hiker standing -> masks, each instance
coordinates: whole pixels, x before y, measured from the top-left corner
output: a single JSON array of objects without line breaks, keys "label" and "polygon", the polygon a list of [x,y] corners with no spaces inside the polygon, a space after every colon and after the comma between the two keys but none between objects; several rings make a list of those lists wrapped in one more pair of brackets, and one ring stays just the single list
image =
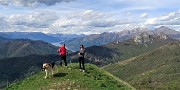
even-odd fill
[{"label": "hiker standing", "polygon": [[[86,72],[85,71],[84,61],[85,49],[83,45],[80,45],[80,49],[78,55],[79,57],[79,61],[80,71]],[[82,68],[81,66],[82,63]]]},{"label": "hiker standing", "polygon": [[[60,46],[57,52],[58,52],[62,60],[63,60],[64,60],[65,66],[67,66],[66,57],[66,51],[65,44],[61,45],[63,46]],[[60,65],[62,66],[62,61],[61,61]]]}]

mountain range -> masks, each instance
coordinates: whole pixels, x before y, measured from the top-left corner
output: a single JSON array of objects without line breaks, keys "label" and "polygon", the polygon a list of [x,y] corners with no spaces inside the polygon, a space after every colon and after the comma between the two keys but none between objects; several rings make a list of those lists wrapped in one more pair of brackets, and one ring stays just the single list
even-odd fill
[{"label": "mountain range", "polygon": [[[66,46],[69,48],[69,46],[73,46],[74,49],[70,48],[71,49],[76,51],[80,44],[85,45],[86,49],[86,55],[85,62],[94,64],[106,70],[116,76],[128,82],[138,89],[142,90],[147,89],[180,89],[176,86],[178,83],[175,79],[179,80],[177,72],[178,65],[179,47],[179,42],[177,45],[178,40],[172,38],[179,38],[179,34],[180,33],[166,27],[161,27],[153,31],[150,31],[146,29],[138,28],[128,31],[129,30],[119,32],[109,33],[95,34],[87,36],[81,35],[72,39],[67,42],[65,41]],[[0,86],[4,87],[7,80],[11,83],[17,80],[21,80],[30,75],[33,75],[37,73],[41,70],[42,64],[44,62],[58,61],[60,60],[59,56],[56,51],[58,47],[55,46],[47,42],[37,40],[8,38],[8,37],[5,38],[0,36],[0,54],[1,52],[0,61]],[[68,62],[78,62],[78,52],[74,52],[67,55]],[[154,70],[154,68],[158,70],[155,74],[147,74],[150,76],[145,76],[141,79],[141,74],[149,70]],[[145,65],[141,68],[146,68],[139,73],[140,68],[135,65]],[[124,66],[124,61],[128,65],[120,68],[118,66],[121,62]],[[171,67],[164,68],[163,65],[161,70],[161,61],[166,67],[166,65]],[[132,62],[134,63],[128,62],[132,60],[142,62],[144,63]],[[157,78],[156,76],[161,75],[162,73],[162,79]],[[164,75],[171,72],[171,70],[175,70],[172,74]],[[165,79],[169,79],[167,81],[169,83],[163,83]],[[118,70],[122,70],[123,74],[118,74],[121,72]],[[53,34],[52,36],[58,38],[57,36]],[[135,75],[133,70],[137,71]],[[107,84],[99,84],[105,86]],[[169,76],[174,77],[170,79]],[[163,84],[161,85],[154,85],[156,84]],[[73,43],[71,45],[67,43]],[[154,63],[148,63],[152,61]],[[178,61],[175,64],[174,61]],[[151,66],[145,66],[149,64]],[[36,75],[42,75],[41,73]],[[96,75],[92,76],[96,78]],[[172,66],[174,63],[175,67]],[[110,68],[114,65],[115,67]],[[133,76],[129,75],[132,73]],[[158,61],[156,64],[156,59]],[[175,69],[170,69],[174,67]],[[156,79],[159,81],[154,81]],[[80,41],[83,40],[83,42]],[[175,75],[175,77],[172,76]]]},{"label": "mountain range", "polygon": [[[178,41],[177,40],[169,38],[165,39],[163,39],[159,36],[155,36],[150,35],[150,39],[152,39],[148,42],[144,42],[146,43],[139,44],[134,41],[135,38],[130,39],[122,42],[114,42],[107,44],[99,46],[91,46],[86,48],[86,53],[85,58],[86,56],[86,62],[92,63],[98,65],[98,66],[102,66],[106,65],[110,63],[116,63],[116,62],[125,60],[136,56],[144,53],[150,51],[167,44],[174,42]],[[77,62],[78,58],[77,53],[79,52],[75,52],[69,55],[70,56],[72,61]]]},{"label": "mountain range", "polygon": [[74,39],[63,42],[64,43],[65,43],[69,50],[73,51],[77,51],[79,49],[79,45],[83,44],[86,47],[93,46],[95,46],[93,45],[98,46],[106,44],[113,42],[121,42],[129,39],[132,38],[137,35],[141,33],[146,32],[150,35],[154,35],[165,34],[169,36],[171,38],[177,39],[180,38],[180,32],[174,30],[164,26],[160,26],[162,27],[157,28],[154,30],[149,30],[146,28],[137,28],[129,30],[123,30],[119,32],[107,32],[100,34],[94,34],[90,35],[80,38],[74,38]]},{"label": "mountain range", "polygon": [[86,36],[84,35],[70,34],[47,34],[49,33],[45,34],[41,32],[0,32],[0,36],[5,38],[8,39],[27,39],[36,40],[40,40],[50,43],[54,43],[58,42],[58,43],[73,39],[74,38]]},{"label": "mountain range", "polygon": [[110,43],[111,42],[119,41],[119,42],[130,39],[131,37],[132,39],[132,36],[138,33],[142,33],[140,32],[147,30],[143,28],[144,29],[140,28],[134,28],[136,29],[129,30],[125,30],[118,32],[105,32],[101,34],[94,34],[90,35],[80,38],[75,38],[71,40],[64,42],[62,43],[65,43],[68,48],[73,51],[77,51],[79,49],[79,45],[83,44],[85,47],[94,46],[98,46]]},{"label": "mountain range", "polygon": [[122,30],[118,32],[106,32],[99,34],[83,35],[85,34],[76,35],[78,34],[51,34],[49,33],[45,34],[41,32],[0,32],[0,36],[7,39],[26,39],[37,40],[41,40],[46,42],[51,43],[54,45],[58,46],[65,43],[68,49],[72,51],[76,51],[79,49],[79,45],[83,44],[85,47],[94,46],[94,45],[98,46],[118,41],[119,42],[130,39],[131,38],[140,33],[146,32],[151,35],[157,35],[162,34],[162,33],[167,35],[171,38],[178,39],[180,38],[180,32],[174,30],[164,26],[160,26],[162,27],[157,28],[154,30],[149,30],[146,28],[136,28],[128,30]]}]

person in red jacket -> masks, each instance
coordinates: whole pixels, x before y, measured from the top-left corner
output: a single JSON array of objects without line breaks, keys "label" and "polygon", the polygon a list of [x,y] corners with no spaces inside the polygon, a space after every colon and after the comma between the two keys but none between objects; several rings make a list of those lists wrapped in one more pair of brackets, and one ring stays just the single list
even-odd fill
[{"label": "person in red jacket", "polygon": [[[57,52],[58,52],[62,60],[64,60],[65,66],[67,66],[66,57],[66,51],[65,44],[62,44],[64,45],[60,46]],[[62,67],[62,62],[60,64]]]}]

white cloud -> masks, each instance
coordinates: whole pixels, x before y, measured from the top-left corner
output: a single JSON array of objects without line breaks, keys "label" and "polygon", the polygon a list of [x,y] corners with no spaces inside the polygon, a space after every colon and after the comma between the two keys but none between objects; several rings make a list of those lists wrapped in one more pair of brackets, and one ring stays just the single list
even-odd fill
[{"label": "white cloud", "polygon": [[13,14],[9,16],[4,17],[0,16],[0,27],[1,31],[31,31],[29,32],[36,31],[42,32],[44,31],[48,31],[49,25],[55,21],[55,20],[59,18],[56,14],[55,12],[47,11],[43,11],[39,12],[28,13],[20,14]]},{"label": "white cloud", "polygon": [[45,28],[49,27],[50,23],[51,23],[57,19],[58,17],[57,18],[56,13],[47,11],[43,11],[45,12],[37,12],[25,14],[19,14],[11,15],[8,19],[7,17],[7,22],[12,25],[24,26],[28,27],[37,28]]},{"label": "white cloud", "polygon": [[54,33],[67,33],[65,34],[81,33],[85,34],[100,33],[106,32],[111,30],[116,31],[120,28],[115,28],[119,25],[128,24],[126,23],[131,23],[130,21],[126,20],[117,20],[110,17],[111,15],[112,14],[107,14],[100,12],[99,12],[92,10],[85,10],[83,11],[74,13],[74,12],[71,14],[67,14],[63,16],[56,16],[58,15],[54,12],[50,11],[45,11],[29,13],[19,14],[13,14],[8,17],[8,15],[5,20],[4,18],[4,16],[2,20],[0,20],[0,24],[1,23],[7,24],[3,26],[9,26],[7,27],[3,27],[5,28],[0,30],[2,31],[36,31]]},{"label": "white cloud", "polygon": [[169,27],[173,29],[178,30],[180,31],[180,12],[178,11],[174,12],[172,12],[168,14],[162,16],[151,18],[146,20],[144,24],[150,27],[152,27],[163,26],[161,25]]},{"label": "white cloud", "polygon": [[9,5],[22,6],[32,6],[30,7],[34,6],[38,6],[40,4],[49,5],[53,5],[57,3],[65,2],[69,2],[74,1],[76,0],[0,0],[0,4],[3,5]]},{"label": "white cloud", "polygon": [[174,12],[172,13],[171,13],[167,15],[160,17],[160,20],[165,21],[171,20],[172,19],[176,17],[176,13]]},{"label": "white cloud", "polygon": [[66,17],[60,18],[55,21],[55,22],[50,25],[50,30],[63,33],[82,33],[86,34],[91,32],[92,33],[99,33],[111,31],[116,31],[121,29],[122,28],[117,28],[118,26],[123,25],[129,24],[133,23],[133,21],[120,19],[115,19],[111,17],[110,18],[111,14],[107,14],[91,10],[84,10],[86,11],[79,12],[72,14],[66,15]]},{"label": "white cloud", "polygon": [[8,25],[7,21],[6,21],[4,16],[0,15],[0,30],[2,30],[8,27]]},{"label": "white cloud", "polygon": [[178,12],[173,12],[166,15],[165,15],[158,17],[148,19],[145,23],[145,24],[152,25],[180,25],[180,12],[176,11]]},{"label": "white cloud", "polygon": [[157,18],[150,18],[152,19],[148,19],[145,23],[145,25],[153,25],[157,24]]},{"label": "white cloud", "polygon": [[143,13],[143,15],[142,13],[140,17],[143,18],[148,18],[148,14],[147,13]]}]

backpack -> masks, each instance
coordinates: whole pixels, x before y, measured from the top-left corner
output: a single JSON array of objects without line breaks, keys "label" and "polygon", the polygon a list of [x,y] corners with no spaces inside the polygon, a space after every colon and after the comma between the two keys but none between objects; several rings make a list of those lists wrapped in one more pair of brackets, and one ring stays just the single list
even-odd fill
[{"label": "backpack", "polygon": [[60,47],[60,52],[58,53],[62,56],[65,56],[66,54],[66,48],[64,47]]}]

